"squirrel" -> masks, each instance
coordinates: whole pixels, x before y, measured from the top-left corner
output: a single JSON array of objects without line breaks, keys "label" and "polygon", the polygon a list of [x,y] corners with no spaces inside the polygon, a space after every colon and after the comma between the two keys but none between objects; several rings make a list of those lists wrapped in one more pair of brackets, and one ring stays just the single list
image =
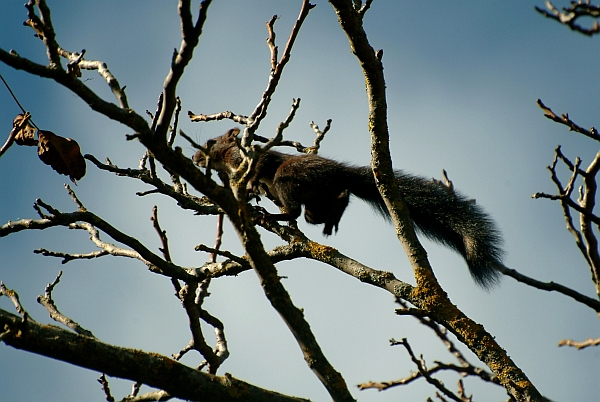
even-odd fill
[{"label": "squirrel", "polygon": [[[389,212],[378,190],[371,167],[355,166],[312,154],[292,155],[270,150],[260,155],[253,174],[248,183],[248,188],[254,195],[261,191],[279,207],[281,213],[264,215],[266,220],[295,221],[301,214],[301,207],[304,206],[304,215],[307,222],[315,225],[324,224],[323,234],[327,236],[338,230],[339,223],[352,195],[366,201],[383,217],[390,221]],[[439,182],[396,170],[395,174],[399,188],[408,209],[412,221],[417,232],[456,251],[465,259],[472,277],[477,284],[487,289],[498,283],[501,273],[495,268],[502,265],[501,235],[492,219],[472,200]],[[242,163],[243,157],[238,144],[239,129],[234,128],[222,135],[207,141],[205,151],[199,150],[192,159],[197,166],[207,167],[206,151],[210,167],[222,173],[230,173]]]}]

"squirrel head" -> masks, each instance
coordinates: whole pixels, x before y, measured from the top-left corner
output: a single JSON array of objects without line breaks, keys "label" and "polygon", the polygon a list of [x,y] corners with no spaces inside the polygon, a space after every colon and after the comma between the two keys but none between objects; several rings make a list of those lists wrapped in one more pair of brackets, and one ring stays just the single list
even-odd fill
[{"label": "squirrel head", "polygon": [[193,155],[192,160],[197,166],[206,167],[210,163],[210,167],[219,171],[227,172],[232,168],[236,168],[241,161],[238,144],[236,140],[240,132],[240,128],[232,128],[222,135],[218,137],[209,140]]}]

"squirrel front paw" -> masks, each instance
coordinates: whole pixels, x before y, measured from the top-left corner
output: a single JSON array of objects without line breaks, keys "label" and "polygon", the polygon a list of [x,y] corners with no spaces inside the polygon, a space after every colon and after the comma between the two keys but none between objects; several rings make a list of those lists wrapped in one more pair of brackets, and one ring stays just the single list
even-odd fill
[{"label": "squirrel front paw", "polygon": [[265,223],[268,219],[269,213],[266,209],[262,207],[257,205],[258,206],[253,206],[253,215],[252,219],[254,224],[259,224],[264,225]]}]

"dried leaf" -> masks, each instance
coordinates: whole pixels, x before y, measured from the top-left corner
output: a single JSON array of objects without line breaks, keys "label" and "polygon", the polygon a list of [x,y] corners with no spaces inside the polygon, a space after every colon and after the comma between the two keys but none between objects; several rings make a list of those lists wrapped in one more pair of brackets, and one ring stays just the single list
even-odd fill
[{"label": "dried leaf", "polygon": [[84,158],[81,154],[79,145],[76,141],[70,138],[65,138],[57,135],[50,131],[42,130],[38,130],[38,136],[39,140],[38,155],[43,162],[49,165],[60,174],[68,175],[74,183],[85,175],[86,171],[86,166]]},{"label": "dried leaf", "polygon": [[29,120],[31,116],[29,113],[17,115],[13,121],[13,129],[21,128],[16,131],[15,141],[17,145],[36,146],[38,142],[35,138],[36,129],[30,124]]}]

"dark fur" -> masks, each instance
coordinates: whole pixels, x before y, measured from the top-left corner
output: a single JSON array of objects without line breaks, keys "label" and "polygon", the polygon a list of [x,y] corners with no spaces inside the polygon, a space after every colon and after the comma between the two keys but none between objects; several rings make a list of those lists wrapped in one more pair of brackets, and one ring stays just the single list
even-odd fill
[{"label": "dark fur", "polygon": [[[367,202],[385,218],[389,220],[389,213],[378,190],[370,167],[358,167],[313,155],[291,155],[269,150],[259,160],[250,185],[255,192],[260,189],[276,203],[282,213],[270,215],[270,219],[291,221],[300,217],[302,205],[306,221],[312,224],[324,224],[323,234],[330,235],[335,227],[336,233],[340,220],[349,202],[350,193]],[[466,260],[472,276],[477,283],[488,289],[498,281],[500,273],[494,268],[502,264],[501,236],[493,221],[475,202],[439,183],[396,170],[396,176],[401,193],[409,210],[411,218],[418,232],[457,251]],[[242,156],[234,139],[240,130],[234,129],[221,136],[209,141],[211,166],[223,172],[240,165]],[[204,155],[200,150],[194,157],[194,161],[201,166],[205,165]]]}]

